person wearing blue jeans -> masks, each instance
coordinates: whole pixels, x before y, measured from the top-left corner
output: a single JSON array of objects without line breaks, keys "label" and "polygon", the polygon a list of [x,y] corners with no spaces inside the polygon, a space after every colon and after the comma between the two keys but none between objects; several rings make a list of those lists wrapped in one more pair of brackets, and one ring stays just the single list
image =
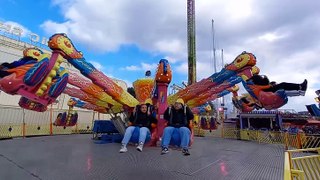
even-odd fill
[{"label": "person wearing blue jeans", "polygon": [[164,118],[167,122],[167,126],[164,130],[161,143],[162,149],[161,154],[165,154],[169,152],[168,148],[173,134],[176,129],[179,133],[181,139],[180,146],[182,150],[183,155],[187,156],[191,154],[190,153],[188,149],[189,145],[191,132],[190,128],[192,127],[192,121],[194,117],[193,113],[191,112],[190,108],[185,105],[183,99],[179,98],[177,100],[174,105],[167,108],[164,114]]},{"label": "person wearing blue jeans", "polygon": [[148,107],[146,103],[143,103],[136,107],[137,110],[134,110],[133,114],[130,116],[129,120],[130,126],[126,129],[124,137],[122,141],[122,145],[120,151],[118,152],[122,153],[127,152],[127,147],[126,147],[130,140],[133,133],[136,128],[139,128],[139,145],[135,148],[139,151],[142,152],[143,146],[145,142],[146,138],[148,134],[150,135],[151,128],[153,128],[156,126],[157,122],[156,118],[151,114],[149,106]]}]

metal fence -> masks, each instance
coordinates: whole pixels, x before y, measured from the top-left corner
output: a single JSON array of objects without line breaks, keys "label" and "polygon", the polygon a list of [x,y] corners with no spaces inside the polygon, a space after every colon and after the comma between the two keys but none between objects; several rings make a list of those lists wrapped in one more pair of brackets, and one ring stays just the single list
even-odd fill
[{"label": "metal fence", "polygon": [[305,180],[303,179],[312,180],[319,180],[320,178],[320,148],[309,148],[307,149],[303,149],[289,150],[285,152],[285,162],[284,179],[287,180]]},{"label": "metal fence", "polygon": [[271,131],[248,130],[243,129],[229,128],[224,128],[223,130],[222,137],[225,138],[229,138],[243,140],[256,141],[259,143],[278,144],[282,144],[288,149],[314,148],[320,147],[320,138],[319,136],[309,135],[303,133],[291,134],[287,132]]},{"label": "metal fence", "polygon": [[68,134],[77,133],[91,133],[92,131],[93,121],[96,119],[110,118],[102,114],[100,114],[90,111],[86,111],[78,110],[78,121],[76,125],[72,127],[54,126],[53,124],[58,114],[67,111],[65,110],[51,109],[45,112],[41,113],[23,109],[19,107],[14,107],[0,106],[0,139],[3,139],[17,137],[25,137],[30,136],[49,135]]},{"label": "metal fence", "polygon": [[248,130],[232,128],[223,128],[222,138],[229,138],[242,140],[255,141],[259,143],[278,144],[284,145],[287,151],[285,152],[284,173],[284,180],[303,180],[305,179],[318,180],[320,179],[320,137],[312,135],[307,135],[303,133],[291,134],[287,132],[271,131],[266,131]]}]

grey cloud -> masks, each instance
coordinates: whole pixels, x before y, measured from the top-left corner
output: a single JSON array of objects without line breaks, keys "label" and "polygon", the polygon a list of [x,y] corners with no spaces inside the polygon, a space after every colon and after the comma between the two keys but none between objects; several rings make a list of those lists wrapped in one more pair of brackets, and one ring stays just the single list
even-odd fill
[{"label": "grey cloud", "polygon": [[[320,1],[316,0],[303,1],[299,0],[284,0],[280,1],[274,0],[263,1],[257,0],[243,0],[239,1],[227,0],[223,1],[204,0],[196,2],[196,23],[197,61],[201,64],[197,69],[201,72],[199,76],[205,76],[214,68],[201,65],[205,64],[212,66],[212,44],[211,19],[215,19],[215,31],[216,49],[225,49],[225,62],[231,62],[233,58],[244,50],[252,52],[257,56],[261,72],[279,81],[301,82],[306,76],[310,79],[309,84],[313,91],[319,76],[317,72],[319,68],[318,63],[318,58],[320,43],[319,39],[320,25]],[[186,0],[177,1],[165,0],[160,1],[140,0],[130,2],[125,0],[109,1],[88,1],[74,0],[66,4],[60,0],[55,0],[54,4],[60,7],[65,18],[65,22],[44,23],[42,27],[50,34],[62,26],[67,29],[70,36],[76,41],[85,45],[90,49],[103,52],[116,51],[121,45],[134,44],[146,51],[157,54],[162,54],[182,62],[187,59],[186,20]],[[258,38],[269,33],[281,36],[281,38],[270,41]],[[303,99],[303,103],[313,102],[312,92]],[[165,43],[173,43],[180,46],[176,52],[168,48],[174,45]],[[287,107],[296,107],[296,105],[289,103]],[[164,48],[159,49],[159,45],[164,43]],[[289,77],[288,74],[296,74]],[[179,65],[184,63],[175,63]]]}]

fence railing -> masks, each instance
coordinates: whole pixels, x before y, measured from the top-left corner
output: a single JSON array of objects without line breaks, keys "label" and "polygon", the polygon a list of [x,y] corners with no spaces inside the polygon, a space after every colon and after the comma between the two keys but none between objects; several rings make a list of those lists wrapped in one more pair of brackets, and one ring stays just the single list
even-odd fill
[{"label": "fence railing", "polygon": [[[303,133],[291,134],[287,132],[267,131],[247,130],[231,128],[223,128],[223,138],[229,138],[243,140],[255,141],[259,143],[278,144],[282,144],[287,151],[285,152],[284,177],[285,180],[302,180],[306,179],[319,180],[320,178],[320,137],[318,136],[307,135]],[[319,154],[311,153],[315,152]],[[287,150],[292,149],[294,150]]]},{"label": "fence railing", "polygon": [[285,164],[284,179],[287,180],[293,180],[291,179],[300,180],[308,179],[312,180],[316,180],[320,179],[320,148],[309,148],[305,149],[287,150],[285,153]]},{"label": "fence railing", "polygon": [[22,109],[18,107],[12,107],[0,106],[0,139],[12,138],[17,137],[23,137],[45,135],[72,134],[75,133],[92,133],[93,120],[103,117],[97,113],[90,111],[77,110],[78,114],[78,123],[72,127],[54,126],[53,123],[59,113],[67,112],[65,110],[51,109],[45,112],[40,113],[28,110]]},{"label": "fence railing", "polygon": [[296,149],[307,148],[315,148],[320,147],[320,136],[318,136],[308,135],[303,133],[291,134],[287,132],[271,131],[248,130],[232,128],[224,128],[223,133],[223,138],[229,138],[243,140],[256,141],[259,143],[278,144],[282,144],[288,149],[292,148]]}]

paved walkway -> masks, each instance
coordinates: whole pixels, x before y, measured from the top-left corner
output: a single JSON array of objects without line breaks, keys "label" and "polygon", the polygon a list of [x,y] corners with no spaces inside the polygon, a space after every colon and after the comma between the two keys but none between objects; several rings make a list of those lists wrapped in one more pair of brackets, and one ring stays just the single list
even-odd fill
[{"label": "paved walkway", "polygon": [[160,147],[148,147],[144,148],[143,152],[138,152],[134,146],[130,146],[127,153],[122,154],[118,153],[121,144],[96,144],[91,139],[92,135],[63,135],[59,136],[53,136],[35,137],[23,139],[0,140],[0,179],[9,180],[91,180],[102,180],[117,179],[121,180],[152,179],[152,180],[163,179],[169,180],[174,179],[205,179],[222,180],[237,179],[242,180],[246,179],[251,180],[276,180],[283,179],[284,148],[280,145],[260,144],[252,142],[206,137],[196,137],[193,145],[190,150],[191,156],[186,157],[182,155],[181,151],[170,149],[169,153],[165,155],[160,155]]}]

